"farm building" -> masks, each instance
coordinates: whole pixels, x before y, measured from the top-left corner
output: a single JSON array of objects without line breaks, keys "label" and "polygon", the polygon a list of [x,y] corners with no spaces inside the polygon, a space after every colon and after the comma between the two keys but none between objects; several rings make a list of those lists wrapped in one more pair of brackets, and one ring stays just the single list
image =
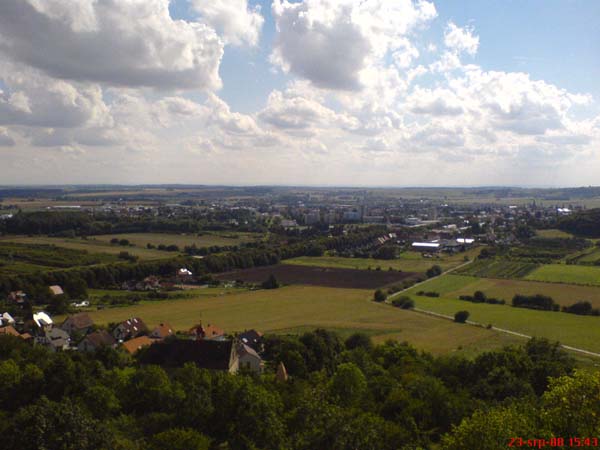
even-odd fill
[{"label": "farm building", "polygon": [[413,242],[411,246],[412,249],[417,251],[428,252],[433,252],[431,253],[439,252],[441,249],[441,245],[438,241],[438,243],[428,242]]}]

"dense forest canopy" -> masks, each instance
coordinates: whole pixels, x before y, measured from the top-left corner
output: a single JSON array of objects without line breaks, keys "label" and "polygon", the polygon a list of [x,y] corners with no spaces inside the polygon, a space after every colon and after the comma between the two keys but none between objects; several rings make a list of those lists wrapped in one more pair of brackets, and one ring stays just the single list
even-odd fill
[{"label": "dense forest canopy", "polygon": [[[534,338],[523,347],[511,347],[483,354],[471,360],[456,356],[437,357],[417,351],[409,345],[390,342],[375,347],[366,335],[356,334],[344,341],[336,334],[321,329],[298,336],[266,336],[264,353],[270,368],[261,376],[245,372],[237,375],[200,369],[192,364],[171,368],[142,364],[122,352],[105,348],[94,353],[66,352],[52,353],[41,347],[31,347],[17,338],[0,336],[0,429],[4,449],[84,450],[89,449],[176,449],[372,450],[429,448],[435,442],[447,450],[471,448],[504,449],[511,437],[589,436],[600,431],[600,407],[597,397],[600,384],[599,375],[573,371],[574,361],[556,344]],[[291,377],[287,382],[275,381],[274,366],[283,361]]]},{"label": "dense forest canopy", "polygon": [[576,235],[594,238],[600,237],[600,208],[592,209],[580,211],[568,216],[560,218],[558,222],[558,228],[562,230]]}]

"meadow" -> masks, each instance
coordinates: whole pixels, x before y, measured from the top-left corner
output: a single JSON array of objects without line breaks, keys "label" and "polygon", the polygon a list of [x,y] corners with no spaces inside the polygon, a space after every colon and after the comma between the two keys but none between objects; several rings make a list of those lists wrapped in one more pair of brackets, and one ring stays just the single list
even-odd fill
[{"label": "meadow", "polygon": [[[447,275],[436,279],[432,280],[409,290],[404,293],[413,299],[417,308],[441,314],[452,316],[458,311],[465,310],[470,312],[469,320],[483,324],[487,324],[532,336],[543,337],[553,340],[558,340],[563,344],[595,352],[600,352],[600,318],[593,316],[581,316],[557,312],[540,311],[521,308],[515,308],[509,305],[494,305],[482,303],[472,303],[456,299],[456,294],[461,291],[471,294],[480,287],[488,296],[492,296],[492,291],[478,284],[469,277],[462,277],[454,275]],[[434,291],[443,294],[438,298],[423,297],[415,295],[419,290]],[[500,294],[499,297],[504,298],[509,296]]]},{"label": "meadow", "polygon": [[[179,253],[153,249],[148,249],[146,244],[150,243],[156,246],[161,245],[177,245],[182,253],[185,246],[194,244],[198,247],[215,246],[231,246],[260,239],[264,236],[258,233],[235,233],[231,232],[215,233],[211,232],[199,236],[192,234],[162,233],[136,233],[90,236],[84,239],[80,237],[70,238],[64,238],[41,236],[8,236],[0,238],[0,243],[6,242],[28,244],[38,244],[53,245],[63,248],[77,250],[85,250],[91,253],[117,255],[121,252],[125,251],[144,260],[152,260],[163,259],[172,257]],[[124,246],[109,243],[114,238],[127,240],[134,245]]]},{"label": "meadow", "polygon": [[372,290],[347,289],[301,286],[288,286],[281,289],[252,291],[169,301],[144,301],[135,306],[106,309],[89,313],[98,325],[121,321],[134,316],[141,317],[150,327],[166,321],[177,330],[187,330],[200,321],[214,324],[229,332],[241,331],[252,328],[269,333],[291,333],[321,327],[338,331],[345,335],[357,331],[363,331],[371,335],[376,343],[391,339],[410,342],[418,348],[438,354],[456,352],[470,355],[514,343],[523,343],[522,339],[505,335],[496,331],[456,324],[450,321],[394,308],[388,305],[371,302]]},{"label": "meadow", "polygon": [[114,256],[102,253],[90,253],[86,251],[57,247],[52,245],[28,244],[0,241],[0,274],[23,274],[49,270],[59,268],[64,268],[114,262],[119,260]]},{"label": "meadow", "polygon": [[76,250],[84,250],[92,253],[114,255],[118,255],[121,251],[126,251],[131,254],[136,256],[143,260],[155,260],[173,257],[173,253],[136,246],[126,246],[114,245],[107,242],[91,238],[85,239],[79,237],[75,238],[64,238],[40,236],[31,237],[23,236],[9,236],[0,238],[0,242],[9,242],[31,244],[36,244],[53,245],[57,247]]},{"label": "meadow", "polygon": [[542,230],[536,230],[535,234],[539,237],[546,238],[571,238],[574,236],[573,235],[567,232],[557,229],[544,229]]},{"label": "meadow", "polygon": [[397,258],[392,260],[388,260],[369,258],[351,258],[330,256],[312,257],[298,257],[282,261],[283,264],[326,267],[348,269],[360,269],[365,270],[370,269],[374,270],[378,267],[385,271],[391,268],[397,271],[418,272],[424,272],[434,265],[439,265],[445,271],[464,263],[465,256],[471,258],[478,254],[479,249],[473,249],[469,251],[452,255],[442,255],[430,257],[423,257],[419,252],[404,252]]},{"label": "meadow", "polygon": [[497,278],[520,278],[524,277],[540,266],[534,263],[501,259],[479,259],[457,270],[456,273],[463,275],[478,277]]},{"label": "meadow", "polygon": [[261,239],[262,235],[258,233],[238,232],[223,232],[219,233],[213,232],[206,232],[201,235],[191,234],[163,233],[132,233],[108,235],[97,235],[87,238],[108,243],[114,238],[119,239],[125,239],[136,246],[141,247],[145,247],[149,243],[156,246],[161,245],[177,245],[182,251],[185,246],[195,245],[198,247],[221,246],[232,246]]},{"label": "meadow", "polygon": [[428,281],[417,290],[422,290],[439,292],[444,297],[458,299],[460,295],[472,295],[476,291],[483,291],[487,296],[505,300],[508,304],[516,294],[531,295],[540,294],[550,296],[561,305],[567,306],[579,301],[585,300],[590,302],[594,308],[600,308],[600,288],[592,286],[566,285],[562,284],[521,280],[499,279],[481,278],[451,274]]},{"label": "meadow", "polygon": [[596,286],[600,286],[600,267],[594,266],[571,265],[559,264],[549,264],[542,266],[535,270],[525,277],[526,280],[560,283]]}]

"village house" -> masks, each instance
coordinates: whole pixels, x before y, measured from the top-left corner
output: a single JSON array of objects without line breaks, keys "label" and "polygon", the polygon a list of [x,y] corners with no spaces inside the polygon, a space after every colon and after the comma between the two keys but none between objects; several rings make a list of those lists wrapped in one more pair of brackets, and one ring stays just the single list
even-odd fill
[{"label": "village house", "polygon": [[34,313],[32,321],[31,320],[29,324],[33,331],[38,334],[43,334],[47,330],[51,329],[53,326],[53,321],[50,316],[46,313],[42,311],[43,312]]},{"label": "village house", "polygon": [[113,336],[117,341],[122,342],[131,339],[135,338],[142,335],[147,334],[148,329],[144,322],[139,318],[134,317],[127,320],[119,324],[113,331]]},{"label": "village house", "polygon": [[104,330],[99,330],[89,334],[79,343],[78,348],[79,351],[95,351],[103,347],[113,347],[116,345],[116,341],[111,334]]},{"label": "village house", "polygon": [[161,284],[159,278],[155,276],[148,276],[141,281],[137,283],[136,282],[135,289],[138,290],[146,290],[144,291],[153,290],[157,290],[161,288]]},{"label": "village house", "polygon": [[35,337],[35,342],[36,344],[45,346],[49,348],[54,351],[60,351],[67,350],[70,345],[70,337],[68,333],[63,330],[59,328],[52,328],[44,330],[44,333],[39,335]]},{"label": "village house", "polygon": [[226,334],[223,330],[209,323],[206,327],[201,324],[195,326],[189,330],[188,334],[197,339],[221,339]]},{"label": "village house", "polygon": [[263,362],[261,358],[254,349],[247,345],[240,342],[236,344],[236,349],[238,360],[238,365],[240,369],[244,369],[252,371],[256,373],[262,373],[263,369]]},{"label": "village house", "polygon": [[174,335],[174,331],[170,325],[165,323],[161,323],[150,333],[150,337],[154,339],[164,339],[170,336]]},{"label": "village house", "polygon": [[154,344],[143,354],[141,362],[145,364],[156,364],[168,367],[180,367],[187,363],[193,363],[201,368],[224,371],[231,373],[237,373],[239,366],[239,359],[233,340],[225,340],[221,341],[200,339],[201,340],[191,340],[175,339],[173,340],[168,340]]},{"label": "village house", "polygon": [[0,326],[10,325],[14,325],[16,322],[14,318],[7,312],[6,312],[1,315],[0,316]]},{"label": "village house", "polygon": [[132,355],[138,351],[143,348],[151,345],[157,341],[152,339],[147,336],[143,335],[145,336],[140,336],[129,340],[122,343],[122,348],[127,352]]},{"label": "village house", "polygon": [[53,296],[63,295],[64,293],[64,292],[61,286],[57,285],[53,285],[49,286],[49,288],[50,291]]},{"label": "village house", "polygon": [[71,335],[71,334],[76,333],[87,334],[92,328],[94,324],[90,316],[86,313],[78,313],[68,317],[61,326],[61,330],[62,329]]},{"label": "village house", "polygon": [[262,351],[263,334],[253,329],[249,330],[243,332],[238,335],[238,339],[244,344],[252,348],[258,352]]},{"label": "village house", "polygon": [[27,296],[24,292],[19,290],[20,291],[13,291],[8,294],[7,298],[8,302],[13,303],[19,305],[21,305],[26,302]]}]

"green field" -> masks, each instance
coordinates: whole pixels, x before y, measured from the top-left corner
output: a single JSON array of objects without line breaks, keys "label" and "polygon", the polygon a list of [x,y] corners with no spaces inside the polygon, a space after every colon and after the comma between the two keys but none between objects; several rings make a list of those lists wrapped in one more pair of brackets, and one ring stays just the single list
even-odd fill
[{"label": "green field", "polygon": [[508,304],[516,294],[531,295],[540,294],[550,296],[559,304],[567,306],[579,301],[585,300],[590,302],[594,308],[600,308],[600,287],[572,285],[517,280],[480,278],[453,274],[431,280],[416,290],[422,290],[439,292],[442,296],[457,299],[461,295],[472,295],[476,291],[483,291],[487,296],[505,300]]},{"label": "green field", "polygon": [[57,247],[52,245],[28,244],[0,241],[0,274],[24,274],[55,269],[114,262],[119,260],[114,256],[102,253],[91,253],[86,251]]},{"label": "green field", "polygon": [[358,330],[368,332],[377,343],[391,338],[409,342],[417,347],[437,354],[458,351],[470,355],[486,350],[513,343],[523,343],[522,339],[479,328],[462,326],[449,321],[402,310],[370,301],[372,291],[300,286],[291,286],[274,290],[263,290],[218,296],[156,302],[144,302],[136,306],[106,309],[89,313],[95,322],[101,324],[120,321],[133,316],[139,316],[151,327],[164,320],[179,330],[186,330],[201,320],[205,323],[213,323],[229,332],[255,328],[264,332],[285,333],[321,327],[340,331],[345,334]]},{"label": "green field", "polygon": [[576,264],[592,265],[600,263],[600,250],[597,246],[589,251],[582,253],[582,255],[576,258]]},{"label": "green field", "polygon": [[401,254],[399,258],[392,260],[384,260],[369,258],[352,258],[328,256],[316,257],[301,257],[281,261],[286,264],[352,269],[375,269],[380,266],[382,270],[388,270],[390,266],[395,270],[410,272],[424,272],[434,265],[440,265],[444,271],[450,269],[464,263],[464,257],[467,256],[471,258],[478,253],[479,250],[475,249],[468,252],[451,255],[442,255],[438,257],[427,258],[416,252],[406,252]]},{"label": "green field", "polygon": [[[112,255],[118,255],[123,250],[144,260],[152,260],[170,258],[178,253],[145,248],[148,242],[157,246],[161,244],[167,245],[176,244],[182,252],[184,247],[195,243],[197,247],[234,245],[259,239],[263,236],[257,233],[234,233],[224,232],[220,234],[210,233],[199,236],[193,234],[141,233],[90,236],[86,240],[80,237],[72,238],[61,238],[41,236],[28,237],[24,236],[10,236],[0,238],[0,243],[5,242],[54,245],[58,247],[77,250],[85,250],[91,253],[102,253]],[[109,243],[112,238],[127,239],[134,246],[122,246]]]},{"label": "green field", "polygon": [[[545,337],[552,340],[557,340],[564,344],[595,352],[600,352],[600,318],[592,316],[580,316],[557,312],[539,311],[521,308],[517,308],[507,305],[494,305],[468,302],[456,299],[455,294],[461,290],[470,294],[478,287],[471,277],[463,277],[452,275],[447,275],[425,283],[406,292],[415,302],[416,307],[425,310],[452,316],[459,310],[468,310],[471,314],[469,320],[502,328],[532,336]],[[442,297],[436,298],[423,297],[415,295],[418,290],[435,291],[442,293]],[[491,295],[491,290],[482,289],[486,294]]]},{"label": "green field", "polygon": [[118,255],[120,252],[125,251],[144,260],[153,260],[173,257],[174,253],[156,250],[151,250],[144,247],[140,247],[112,245],[106,242],[97,240],[90,238],[86,239],[78,238],[60,238],[40,236],[32,237],[14,236],[0,238],[0,242],[11,242],[31,244],[40,244],[53,245],[64,248],[78,250],[85,250],[91,253],[100,253],[112,255]]},{"label": "green field", "polygon": [[600,286],[600,267],[575,265],[553,264],[549,264],[540,267],[529,274],[525,279],[537,281],[585,285]]},{"label": "green field", "polygon": [[526,262],[501,259],[479,259],[462,268],[458,269],[456,273],[463,275],[488,278],[522,278],[537,268],[537,264]]},{"label": "green field", "polygon": [[185,246],[190,246],[194,244],[198,247],[221,246],[232,246],[261,239],[263,237],[260,233],[232,232],[224,232],[220,233],[212,232],[206,232],[200,236],[193,234],[161,233],[132,233],[108,235],[96,235],[89,238],[108,243],[114,238],[121,239],[126,239],[131,243],[139,247],[145,247],[149,243],[154,244],[156,246],[161,244],[166,245],[177,245],[182,251]]},{"label": "green field", "polygon": [[543,238],[571,238],[574,236],[571,234],[558,229],[545,229],[543,230],[536,230],[536,235]]}]

